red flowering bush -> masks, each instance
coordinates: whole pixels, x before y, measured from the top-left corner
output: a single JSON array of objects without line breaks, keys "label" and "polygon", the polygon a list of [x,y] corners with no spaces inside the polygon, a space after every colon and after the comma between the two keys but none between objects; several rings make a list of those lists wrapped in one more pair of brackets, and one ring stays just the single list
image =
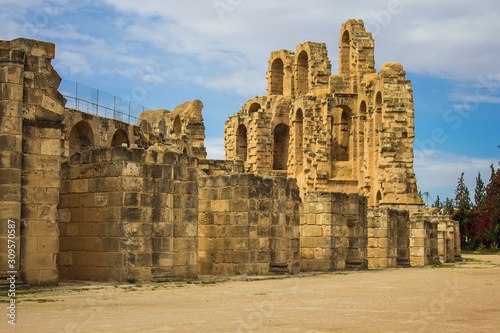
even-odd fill
[{"label": "red flowering bush", "polygon": [[455,217],[461,222],[461,230],[463,236],[471,239],[476,238],[478,242],[486,247],[497,247],[500,243],[500,169],[495,172],[495,173],[485,190],[486,194],[484,200],[480,206],[472,209],[467,212],[456,212]]}]

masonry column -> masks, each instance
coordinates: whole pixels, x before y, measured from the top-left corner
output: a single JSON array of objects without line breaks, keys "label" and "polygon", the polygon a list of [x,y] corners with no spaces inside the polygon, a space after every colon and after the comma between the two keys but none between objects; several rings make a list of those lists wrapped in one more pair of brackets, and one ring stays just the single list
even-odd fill
[{"label": "masonry column", "polygon": [[[0,41],[0,276],[11,270],[19,270],[19,247],[21,208],[21,183],[22,149],[22,117],[23,83],[24,51],[18,50],[12,50],[9,42]],[[8,223],[9,219],[16,222],[16,268],[7,267],[8,259],[7,247]]]},{"label": "masonry column", "polygon": [[58,207],[59,199],[61,159],[63,143],[63,127],[62,123],[65,100],[57,90],[61,80],[56,71],[52,68],[51,61],[55,55],[55,48],[54,44],[25,39],[17,39],[12,42],[11,48],[25,51],[22,94],[23,98],[22,149],[22,156],[21,227],[21,277],[28,285],[52,285],[57,284],[59,277],[56,262],[56,258],[59,248]]}]

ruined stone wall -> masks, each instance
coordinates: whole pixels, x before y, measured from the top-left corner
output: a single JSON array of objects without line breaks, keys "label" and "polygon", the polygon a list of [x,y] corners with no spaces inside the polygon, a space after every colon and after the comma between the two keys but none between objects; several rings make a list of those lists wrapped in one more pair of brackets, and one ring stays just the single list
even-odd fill
[{"label": "ruined stone wall", "polygon": [[53,284],[58,282],[58,274],[56,266],[56,255],[58,248],[57,208],[60,181],[59,176],[60,160],[63,152],[62,133],[63,106],[65,101],[57,89],[61,79],[51,66],[55,48],[53,44],[24,39],[17,39],[12,41],[0,42],[1,70],[0,74],[1,90],[1,119],[2,132],[0,136],[2,155],[2,175],[0,179],[2,190],[2,229],[7,223],[6,219],[12,219],[21,225],[18,231],[21,247],[17,248],[20,276],[23,281],[32,285]]},{"label": "ruined stone wall", "polygon": [[22,149],[22,121],[23,97],[24,52],[19,49],[11,49],[11,44],[7,42],[0,42],[0,125],[2,129],[0,133],[0,248],[0,270],[2,275],[5,271],[19,270],[19,259],[13,269],[7,266],[9,260],[7,251],[8,231],[8,219],[14,220],[17,225],[15,229],[15,245],[19,254],[19,243],[21,219],[21,197]]},{"label": "ruined stone wall", "polygon": [[376,269],[392,267],[407,267],[410,265],[409,256],[409,212],[402,210],[396,210],[384,208],[380,209],[368,209],[368,248],[367,252],[369,269]]},{"label": "ruined stone wall", "polygon": [[436,212],[432,215],[432,219],[437,224],[438,252],[439,260],[442,262],[452,262],[461,261],[460,241],[459,237],[457,239],[457,234],[459,235],[459,225],[458,221],[452,220],[451,216],[444,215],[440,215]]},{"label": "ruined stone wall", "polygon": [[437,263],[438,257],[438,229],[437,221],[433,221],[431,215],[425,212],[421,212],[417,213],[413,213],[410,217],[410,262],[412,266],[418,266],[431,265]]},{"label": "ruined stone wall", "polygon": [[330,271],[348,269],[358,269],[367,267],[367,239],[366,198],[353,194],[348,195],[340,193],[314,192],[308,194],[301,210],[300,238],[301,256],[300,264],[302,270],[311,271]]},{"label": "ruined stone wall", "polygon": [[286,171],[288,177],[297,178],[303,200],[309,191],[356,193],[367,196],[369,206],[376,207],[382,204],[398,207],[402,205],[422,205],[417,189],[413,165],[414,115],[412,88],[400,63],[390,63],[383,65],[380,73],[376,73],[374,58],[374,41],[361,20],[349,20],[342,27],[339,48],[339,74],[331,76],[331,67],[325,44],[307,42],[298,46],[296,52],[283,50],[272,52],[269,62],[267,96],[251,98],[240,111],[228,119],[225,126],[225,143],[226,159],[245,161],[245,172],[274,175]]},{"label": "ruined stone wall", "polygon": [[197,276],[198,169],[196,159],[185,155],[116,147],[109,149],[96,149],[74,155],[70,164],[63,166],[60,205],[60,251],[58,263],[61,279],[84,279],[100,281],[126,281],[131,278],[140,281],[161,281],[182,278],[192,278]]},{"label": "ruined stone wall", "polygon": [[273,273],[297,273],[299,269],[299,208],[300,200],[298,190],[293,180],[280,177],[264,177],[256,175],[241,174],[237,175],[223,175],[200,177],[199,202],[199,274],[222,275],[237,275],[241,274],[262,275]]},{"label": "ruined stone wall", "polygon": [[152,132],[158,134],[164,139],[171,140],[176,139],[180,148],[180,152],[203,159],[208,155],[204,146],[205,130],[202,113],[203,105],[201,101],[196,99],[190,102],[186,102],[178,106],[172,111],[163,109],[157,110],[147,110],[141,113],[137,125],[146,132]]}]

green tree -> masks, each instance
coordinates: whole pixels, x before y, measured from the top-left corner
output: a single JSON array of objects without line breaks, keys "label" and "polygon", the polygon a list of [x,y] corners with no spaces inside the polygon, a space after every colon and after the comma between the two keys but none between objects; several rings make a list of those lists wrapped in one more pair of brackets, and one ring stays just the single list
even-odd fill
[{"label": "green tree", "polygon": [[497,171],[496,171],[493,162],[490,166],[491,170],[490,181],[491,182],[495,176]]},{"label": "green tree", "polygon": [[454,215],[454,211],[455,212],[453,199],[446,198],[444,203],[443,205],[442,214],[445,215]]},{"label": "green tree", "polygon": [[465,184],[464,179],[464,173],[463,171],[458,181],[457,187],[455,191],[455,209],[454,220],[459,221],[460,232],[462,239],[461,245],[464,245],[470,242],[472,238],[472,230],[471,230],[469,214],[471,210],[471,203],[469,190]]},{"label": "green tree", "polygon": [[484,200],[485,194],[485,186],[483,180],[482,182],[480,171],[476,179],[476,186],[474,195],[475,205],[478,208],[482,206]]},{"label": "green tree", "polygon": [[460,211],[468,212],[471,208],[470,192],[465,184],[464,179],[464,173],[463,171],[458,181],[457,187],[455,191],[455,202],[457,210]]},{"label": "green tree", "polygon": [[437,194],[437,198],[436,200],[433,204],[432,207],[435,208],[439,208],[440,210],[440,212],[443,207],[443,203],[440,200],[439,194],[438,196]]}]

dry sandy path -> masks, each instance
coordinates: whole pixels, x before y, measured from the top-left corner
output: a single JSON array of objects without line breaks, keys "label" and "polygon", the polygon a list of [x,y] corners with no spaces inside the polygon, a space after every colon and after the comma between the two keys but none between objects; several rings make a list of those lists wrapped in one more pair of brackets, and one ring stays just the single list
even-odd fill
[{"label": "dry sandy path", "polygon": [[[37,293],[20,295],[18,300],[16,326],[8,325],[5,306],[2,302],[5,313],[0,323],[0,332],[239,332],[483,332],[500,332],[500,255],[464,255],[467,261],[452,268],[418,268],[324,274],[317,275],[305,274],[289,278],[247,281],[242,279],[212,284],[169,284],[136,286],[117,286],[101,285],[86,289],[68,285]],[[45,304],[33,300],[47,300]]]}]

